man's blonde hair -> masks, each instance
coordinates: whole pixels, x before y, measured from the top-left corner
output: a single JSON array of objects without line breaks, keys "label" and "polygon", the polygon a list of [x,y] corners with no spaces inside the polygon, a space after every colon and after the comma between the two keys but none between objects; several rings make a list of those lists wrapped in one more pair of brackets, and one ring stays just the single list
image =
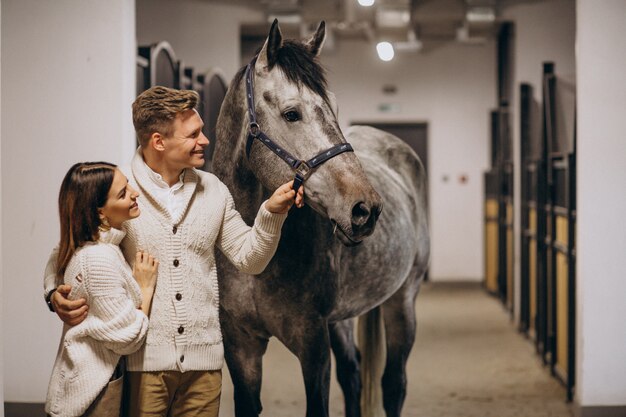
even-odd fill
[{"label": "man's blonde hair", "polygon": [[161,86],[155,86],[143,92],[137,97],[132,106],[133,122],[139,143],[142,147],[146,146],[152,134],[157,132],[166,137],[172,136],[172,122],[178,113],[191,109],[195,109],[199,101],[199,97],[198,93],[192,90],[181,90],[173,89]]}]

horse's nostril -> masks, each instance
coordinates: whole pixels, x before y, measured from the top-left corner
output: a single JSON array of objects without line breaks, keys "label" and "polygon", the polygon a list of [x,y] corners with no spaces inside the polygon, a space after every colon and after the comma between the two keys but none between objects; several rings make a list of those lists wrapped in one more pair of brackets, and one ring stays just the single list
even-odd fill
[{"label": "horse's nostril", "polygon": [[367,223],[370,216],[370,210],[366,204],[362,202],[359,202],[353,207],[352,212],[352,222],[353,226],[362,226]]}]

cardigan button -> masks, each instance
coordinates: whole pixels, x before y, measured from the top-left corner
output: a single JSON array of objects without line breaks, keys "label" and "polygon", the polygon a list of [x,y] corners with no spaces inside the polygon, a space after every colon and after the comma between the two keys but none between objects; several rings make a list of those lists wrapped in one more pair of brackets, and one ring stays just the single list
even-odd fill
[{"label": "cardigan button", "polygon": [[173,262],[174,267],[178,267],[180,263],[178,259],[175,259]]},{"label": "cardigan button", "polygon": [[180,357],[180,361],[181,363],[184,362],[185,357],[183,356],[185,355],[181,355]]},{"label": "cardigan button", "polygon": [[177,233],[177,226],[173,226],[172,233],[175,234]]},{"label": "cardigan button", "polygon": [[176,300],[180,301],[182,298],[182,294],[178,293],[175,296]]},{"label": "cardigan button", "polygon": [[185,333],[184,332],[184,328],[185,327],[181,326],[178,328],[178,333],[181,334]]}]

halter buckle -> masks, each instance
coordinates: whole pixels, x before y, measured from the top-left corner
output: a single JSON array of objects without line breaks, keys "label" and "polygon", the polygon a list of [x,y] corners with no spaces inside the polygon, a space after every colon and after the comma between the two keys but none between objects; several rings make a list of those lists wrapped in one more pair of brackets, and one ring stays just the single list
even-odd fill
[{"label": "halter buckle", "polygon": [[296,169],[296,174],[298,174],[304,179],[306,179],[310,173],[311,169],[306,163],[307,162],[302,161],[298,166]]},{"label": "halter buckle", "polygon": [[251,122],[249,128],[250,134],[255,138],[259,136],[260,132],[260,128],[257,122]]}]

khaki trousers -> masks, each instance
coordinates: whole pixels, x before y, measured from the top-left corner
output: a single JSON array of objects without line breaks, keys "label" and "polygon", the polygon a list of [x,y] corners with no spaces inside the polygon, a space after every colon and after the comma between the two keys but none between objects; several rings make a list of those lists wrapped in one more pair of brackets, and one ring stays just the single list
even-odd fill
[{"label": "khaki trousers", "polygon": [[148,372],[127,372],[128,397],[126,402],[127,408],[127,417],[218,417],[221,391],[222,374],[220,369],[215,371],[191,371],[183,373],[176,371]]}]

